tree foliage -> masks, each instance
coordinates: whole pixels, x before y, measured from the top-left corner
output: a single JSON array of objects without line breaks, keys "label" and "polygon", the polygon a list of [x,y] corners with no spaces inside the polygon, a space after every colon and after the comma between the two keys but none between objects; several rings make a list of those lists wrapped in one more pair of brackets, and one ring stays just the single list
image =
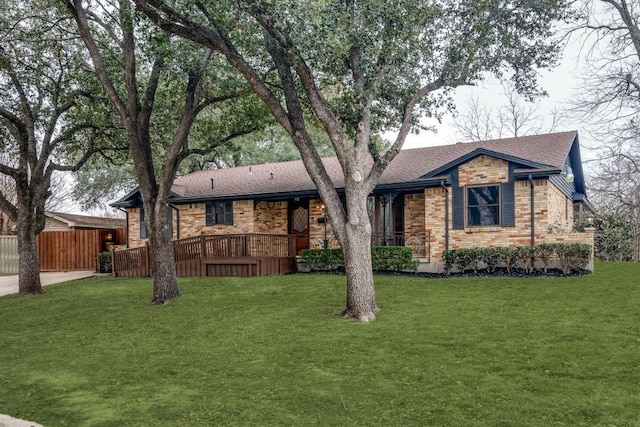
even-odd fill
[{"label": "tree foliage", "polygon": [[[245,78],[259,98],[267,105],[275,119],[290,135],[325,205],[336,236],[344,250],[347,281],[347,306],[343,314],[365,322],[373,320],[378,307],[375,303],[370,248],[371,229],[365,202],[383,172],[401,148],[408,133],[419,125],[420,117],[441,115],[450,106],[449,89],[477,81],[487,73],[510,77],[518,91],[528,96],[537,93],[536,68],[555,64],[558,46],[548,42],[553,22],[564,18],[567,6],[561,1],[524,2],[459,0],[455,1],[348,1],[281,2],[249,0],[233,2],[199,0],[188,4],[149,0],[136,0],[137,7],[165,30],[217,51]],[[308,112],[321,124],[331,142],[344,173],[346,201],[344,207],[322,163],[308,130]],[[381,153],[371,136],[388,129],[397,129],[397,135],[388,150]]]},{"label": "tree foliage", "polygon": [[[162,304],[179,296],[171,239],[172,235],[167,215],[169,193],[181,163],[190,156],[206,154],[217,146],[255,130],[264,114],[264,107],[255,101],[246,86],[228,66],[225,61],[209,49],[187,43],[158,30],[143,16],[135,12],[132,3],[127,0],[106,0],[87,3],[80,0],[66,0],[64,5],[74,19],[103,91],[117,115],[122,138],[127,143],[143,204],[151,257],[153,281],[153,304]],[[199,117],[206,117],[208,125],[206,138],[199,141],[201,145],[192,144],[190,133]]]},{"label": "tree foliage", "polygon": [[635,213],[640,207],[640,142],[640,64],[640,2],[636,0],[588,0],[583,3],[579,28],[584,44],[591,47],[585,50],[590,67],[583,79],[581,95],[576,102],[578,111],[584,112],[585,119],[594,123],[592,132],[597,142],[597,161],[593,162],[595,177],[591,183],[592,198],[603,210],[603,215],[609,215],[611,208],[628,212],[627,216],[637,222]]},{"label": "tree foliage", "polygon": [[0,174],[11,179],[13,194],[0,191],[0,208],[15,225],[19,252],[19,294],[38,293],[42,291],[39,275],[39,262],[34,238],[45,226],[44,212],[57,172],[78,170],[94,153],[107,147],[104,143],[109,134],[107,112],[99,99],[94,96],[96,82],[83,66],[83,56],[79,41],[67,32],[69,22],[54,10],[45,10],[46,3],[36,0],[23,2],[9,1],[0,4],[0,149],[3,153]]}]

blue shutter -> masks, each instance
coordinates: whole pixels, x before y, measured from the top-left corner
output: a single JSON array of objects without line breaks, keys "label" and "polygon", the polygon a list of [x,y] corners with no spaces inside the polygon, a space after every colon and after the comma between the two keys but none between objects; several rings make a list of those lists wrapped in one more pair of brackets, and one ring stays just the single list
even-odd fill
[{"label": "blue shutter", "polygon": [[226,205],[225,220],[225,224],[229,225],[233,225],[233,203],[229,201]]},{"label": "blue shutter", "polygon": [[456,187],[451,187],[452,193],[452,200],[453,204],[452,215],[452,220],[453,224],[452,228],[457,230],[464,229],[464,187],[454,186]]},{"label": "blue shutter", "polygon": [[214,225],[214,210],[213,203],[209,202],[205,204],[205,224],[206,226],[210,226]]},{"label": "blue shutter", "polygon": [[502,208],[502,227],[515,227],[515,183],[513,182],[502,183],[502,192],[501,190],[502,202],[501,204]]},{"label": "blue shutter", "polygon": [[146,238],[147,236],[146,224],[145,219],[145,212],[144,207],[140,207],[140,238]]}]

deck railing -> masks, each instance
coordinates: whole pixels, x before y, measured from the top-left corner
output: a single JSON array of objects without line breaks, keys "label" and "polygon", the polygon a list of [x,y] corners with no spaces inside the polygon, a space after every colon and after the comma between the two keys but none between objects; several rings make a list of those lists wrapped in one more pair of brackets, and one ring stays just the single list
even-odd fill
[{"label": "deck railing", "polygon": [[[232,261],[237,260],[274,259],[295,258],[295,236],[257,233],[247,234],[211,235],[202,235],[173,241],[174,258],[179,269],[181,265],[191,264],[190,271],[199,271],[199,265],[208,261],[224,262],[226,260]],[[149,247],[145,247],[113,251],[113,271],[116,276],[123,276],[142,277],[150,275]]]}]

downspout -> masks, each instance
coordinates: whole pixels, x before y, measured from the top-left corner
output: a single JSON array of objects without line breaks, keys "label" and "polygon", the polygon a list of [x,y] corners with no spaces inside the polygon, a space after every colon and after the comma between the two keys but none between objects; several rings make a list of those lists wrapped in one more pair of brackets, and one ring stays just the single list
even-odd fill
[{"label": "downspout", "polygon": [[444,181],[441,181],[440,183],[445,192],[445,251],[449,251],[449,229],[448,225],[449,221],[449,201],[448,203],[449,197],[448,198],[449,191],[448,189],[445,185]]},{"label": "downspout", "polygon": [[125,244],[126,248],[129,248],[129,219],[128,210],[117,207],[116,209],[117,209],[125,213]]},{"label": "downspout", "polygon": [[174,205],[170,203],[168,203],[168,206],[172,208],[172,209],[176,211],[176,239],[180,240],[180,210]]},{"label": "downspout", "polygon": [[533,193],[534,195],[533,182],[533,176],[529,173],[529,186],[530,190],[529,204],[529,208],[531,211],[531,257],[533,258],[533,249],[536,244],[536,218],[534,210],[534,206],[533,199],[534,201]]}]

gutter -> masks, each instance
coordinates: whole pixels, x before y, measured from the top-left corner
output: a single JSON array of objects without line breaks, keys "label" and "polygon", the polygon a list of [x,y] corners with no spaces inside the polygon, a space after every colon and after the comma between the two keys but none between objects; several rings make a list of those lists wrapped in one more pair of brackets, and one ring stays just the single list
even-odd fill
[{"label": "gutter", "polygon": [[531,254],[531,264],[533,267],[534,257],[533,250],[535,246],[535,227],[534,194],[534,189],[533,176],[531,173],[528,178],[530,186],[530,216],[531,234],[530,238]]}]

